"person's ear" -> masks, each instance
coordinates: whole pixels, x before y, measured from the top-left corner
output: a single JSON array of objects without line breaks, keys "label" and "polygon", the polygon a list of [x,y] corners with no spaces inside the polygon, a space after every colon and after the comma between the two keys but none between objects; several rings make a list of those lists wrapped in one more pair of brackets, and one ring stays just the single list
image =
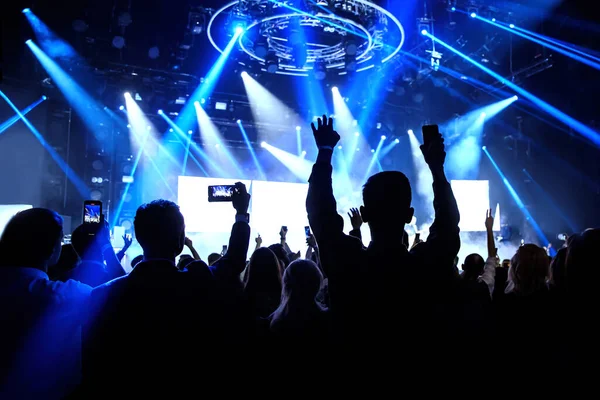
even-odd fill
[{"label": "person's ear", "polygon": [[405,224],[410,224],[414,215],[414,208],[412,207],[411,206],[408,210],[405,220]]},{"label": "person's ear", "polygon": [[368,223],[369,222],[369,218],[367,210],[364,206],[360,206],[360,212],[362,219],[364,223]]}]

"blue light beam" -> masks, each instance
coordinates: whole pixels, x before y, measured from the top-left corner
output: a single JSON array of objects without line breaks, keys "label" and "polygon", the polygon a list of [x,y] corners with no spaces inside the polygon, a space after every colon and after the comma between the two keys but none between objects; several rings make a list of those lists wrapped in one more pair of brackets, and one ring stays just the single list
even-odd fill
[{"label": "blue light beam", "polygon": [[[11,117],[4,122],[0,126],[0,135],[21,119],[18,113],[17,115]],[[26,115],[45,100],[46,100],[46,96],[42,96],[42,97],[22,110],[20,110],[20,114],[24,116]]]},{"label": "blue light beam", "polygon": [[591,141],[595,145],[600,147],[600,135],[598,132],[570,116],[513,83],[490,69],[486,67],[439,39],[428,33],[426,36],[468,61],[516,92],[521,96],[526,98],[543,110],[575,130]]},{"label": "blue light beam", "polygon": [[259,161],[255,151],[250,141],[246,131],[241,121],[238,120],[238,125],[242,134],[245,143],[249,151],[254,163],[259,175],[260,179],[266,180],[266,176],[262,167]]}]

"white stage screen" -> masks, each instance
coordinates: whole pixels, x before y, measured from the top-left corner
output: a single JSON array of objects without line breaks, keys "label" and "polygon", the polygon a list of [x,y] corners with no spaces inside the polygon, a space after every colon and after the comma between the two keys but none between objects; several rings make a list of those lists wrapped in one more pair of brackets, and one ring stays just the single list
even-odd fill
[{"label": "white stage screen", "polygon": [[462,232],[468,232],[485,231],[485,222],[486,210],[490,209],[489,188],[489,181],[481,180],[452,180],[451,184],[458,206],[460,213],[460,222],[459,226]]}]

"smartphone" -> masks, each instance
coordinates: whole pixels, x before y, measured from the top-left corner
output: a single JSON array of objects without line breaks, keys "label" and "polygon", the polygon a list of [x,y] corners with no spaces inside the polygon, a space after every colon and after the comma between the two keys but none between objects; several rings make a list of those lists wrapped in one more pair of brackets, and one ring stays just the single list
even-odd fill
[{"label": "smartphone", "polygon": [[567,235],[565,233],[561,233],[557,235],[557,239],[562,241],[566,241],[567,239]]},{"label": "smartphone", "polygon": [[433,141],[440,138],[441,136],[438,125],[425,125],[422,127],[423,139],[423,145],[427,145]]},{"label": "smartphone", "polygon": [[222,251],[221,255],[225,255],[227,251],[228,247],[227,245],[223,245],[222,247]]},{"label": "smartphone", "polygon": [[102,208],[102,202],[94,200],[85,200],[83,207],[83,224],[101,224]]},{"label": "smartphone", "polygon": [[305,234],[308,239],[311,235],[311,233],[310,226],[305,226]]},{"label": "smartphone", "polygon": [[235,185],[216,185],[214,186],[208,186],[208,202],[231,202],[235,187]]}]

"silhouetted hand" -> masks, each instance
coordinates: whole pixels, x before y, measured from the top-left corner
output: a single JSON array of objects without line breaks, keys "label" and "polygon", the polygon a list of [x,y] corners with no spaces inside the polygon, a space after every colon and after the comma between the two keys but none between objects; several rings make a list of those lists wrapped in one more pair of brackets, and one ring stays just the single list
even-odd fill
[{"label": "silhouetted hand", "polygon": [[189,247],[193,247],[193,243],[191,239],[187,237],[186,236],[184,242],[185,246]]},{"label": "silhouetted hand", "polygon": [[314,236],[314,235],[311,234],[306,240],[307,246],[312,248],[316,248],[317,246],[316,240]]},{"label": "silhouetted hand", "polygon": [[125,234],[123,236],[124,245],[123,250],[125,250],[126,251],[131,245],[133,241],[132,237],[128,236],[129,235]]},{"label": "silhouetted hand", "polygon": [[350,218],[351,224],[354,230],[358,229],[362,226],[363,222],[361,215],[358,209],[356,208],[350,208],[350,213],[349,211],[348,215]]},{"label": "silhouetted hand", "polygon": [[244,184],[240,182],[236,182],[232,197],[232,204],[234,208],[238,214],[247,214],[251,197],[246,188]]},{"label": "silhouetted hand", "polygon": [[426,144],[421,145],[420,148],[426,162],[432,170],[436,170],[442,168],[444,164],[446,156],[444,140],[440,133],[439,137],[435,138],[425,145]]},{"label": "silhouetted hand", "polygon": [[492,231],[493,229],[494,217],[493,219],[492,209],[488,209],[490,210],[486,210],[486,215],[485,226],[487,231]]},{"label": "silhouetted hand", "polygon": [[258,235],[255,239],[255,241],[258,247],[260,247],[262,244],[262,239],[259,233]]},{"label": "silhouetted hand", "polygon": [[317,128],[312,122],[311,125],[317,146],[320,149],[328,149],[332,150],[336,146],[340,139],[340,135],[334,130],[333,125],[333,119],[323,115],[323,118],[318,118],[317,123]]},{"label": "silhouetted hand", "polygon": [[281,241],[285,241],[286,240],[287,230],[282,227],[279,232]]}]

